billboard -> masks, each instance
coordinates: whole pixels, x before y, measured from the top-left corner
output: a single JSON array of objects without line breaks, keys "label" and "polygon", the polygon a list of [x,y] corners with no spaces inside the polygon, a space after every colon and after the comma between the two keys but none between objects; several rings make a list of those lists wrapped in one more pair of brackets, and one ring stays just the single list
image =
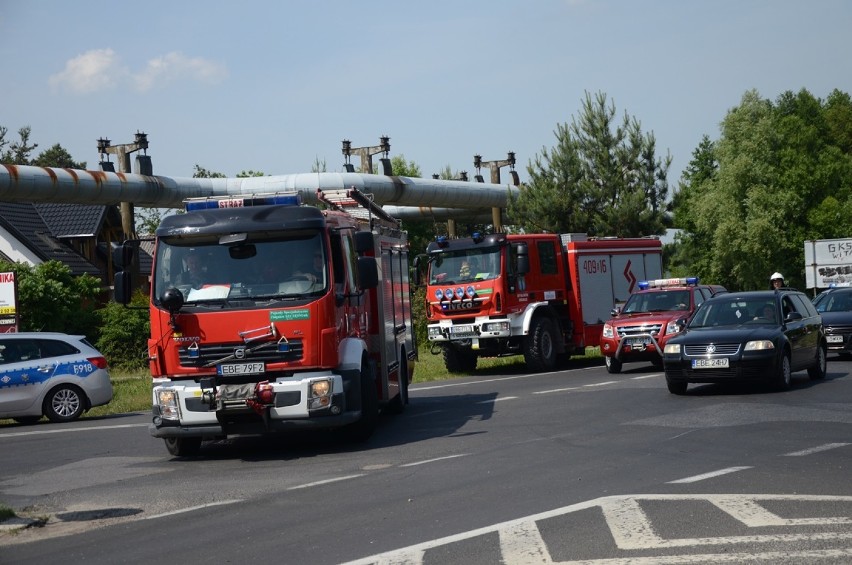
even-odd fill
[{"label": "billboard", "polygon": [[833,284],[852,284],[852,239],[828,239],[826,240],[808,240],[804,242],[806,284],[806,288],[826,288]]},{"label": "billboard", "polygon": [[16,281],[14,272],[4,272],[0,274],[0,333],[10,333],[18,331],[18,321],[17,302]]}]

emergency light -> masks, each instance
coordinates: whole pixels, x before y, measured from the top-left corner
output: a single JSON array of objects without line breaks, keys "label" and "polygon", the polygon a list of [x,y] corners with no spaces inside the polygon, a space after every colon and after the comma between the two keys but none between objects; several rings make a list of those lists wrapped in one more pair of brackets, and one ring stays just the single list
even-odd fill
[{"label": "emergency light", "polygon": [[302,203],[301,198],[301,194],[297,192],[288,192],[284,193],[262,194],[241,197],[232,197],[228,196],[218,197],[204,197],[185,199],[184,204],[187,212],[201,210],[224,208],[237,208],[253,206],[272,205],[300,206]]},{"label": "emergency light", "polygon": [[650,288],[659,288],[669,286],[696,286],[699,282],[699,277],[686,277],[684,278],[678,278],[658,279],[638,282],[637,285],[640,290],[646,290]]}]

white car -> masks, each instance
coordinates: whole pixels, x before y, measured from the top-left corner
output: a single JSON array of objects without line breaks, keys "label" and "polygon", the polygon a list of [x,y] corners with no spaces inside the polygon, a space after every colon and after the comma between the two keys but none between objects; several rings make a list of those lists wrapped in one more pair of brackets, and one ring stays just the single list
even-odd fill
[{"label": "white car", "polygon": [[0,333],[0,418],[10,418],[21,423],[36,423],[43,415],[53,422],[65,422],[75,420],[92,407],[107,404],[114,397],[106,359],[83,336],[43,332]]}]

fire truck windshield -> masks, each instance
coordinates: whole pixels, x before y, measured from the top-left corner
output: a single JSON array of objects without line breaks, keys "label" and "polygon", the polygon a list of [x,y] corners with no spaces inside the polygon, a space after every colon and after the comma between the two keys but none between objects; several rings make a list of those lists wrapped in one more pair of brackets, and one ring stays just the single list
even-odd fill
[{"label": "fire truck windshield", "polygon": [[183,293],[185,302],[222,301],[232,298],[257,299],[315,296],[322,294],[330,286],[324,241],[320,231],[311,230],[297,233],[289,232],[285,235],[249,234],[242,240],[221,244],[219,238],[163,239],[158,240],[155,260],[152,295],[156,304],[166,289],[177,288]]},{"label": "fire truck windshield", "polygon": [[500,271],[500,247],[491,247],[489,248],[477,248],[473,250],[455,250],[442,252],[433,257],[430,266],[429,284],[442,284],[486,280],[496,278]]}]

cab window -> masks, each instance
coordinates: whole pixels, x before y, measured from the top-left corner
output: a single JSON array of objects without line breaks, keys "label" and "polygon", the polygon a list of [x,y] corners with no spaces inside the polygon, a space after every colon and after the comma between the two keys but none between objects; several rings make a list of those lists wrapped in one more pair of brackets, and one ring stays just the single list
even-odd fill
[{"label": "cab window", "polygon": [[540,273],[546,275],[551,274],[557,274],[557,269],[556,254],[553,242],[549,241],[543,241],[541,242],[537,242],[537,247],[539,256],[540,268]]}]

